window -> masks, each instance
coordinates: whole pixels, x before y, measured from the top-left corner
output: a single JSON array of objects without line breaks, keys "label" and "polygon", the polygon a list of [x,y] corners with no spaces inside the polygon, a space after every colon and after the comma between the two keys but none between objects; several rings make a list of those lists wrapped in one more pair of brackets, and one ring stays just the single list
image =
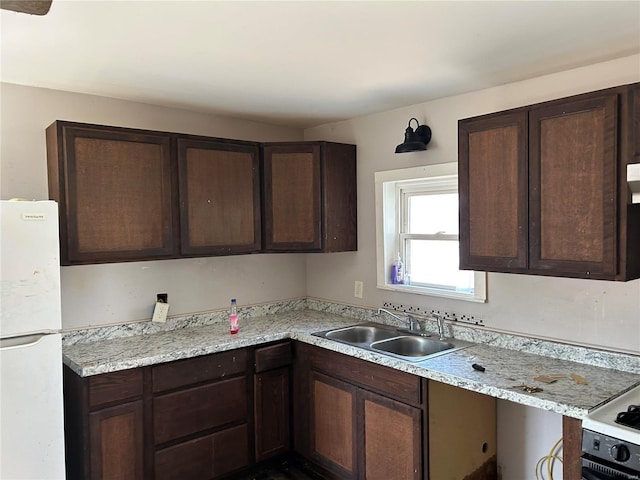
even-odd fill
[{"label": "window", "polygon": [[[482,302],[486,301],[486,273],[459,270],[457,163],[379,172],[375,174],[377,245],[377,284],[378,288]],[[405,284],[394,284],[391,280],[391,269],[399,254],[404,264]]]}]

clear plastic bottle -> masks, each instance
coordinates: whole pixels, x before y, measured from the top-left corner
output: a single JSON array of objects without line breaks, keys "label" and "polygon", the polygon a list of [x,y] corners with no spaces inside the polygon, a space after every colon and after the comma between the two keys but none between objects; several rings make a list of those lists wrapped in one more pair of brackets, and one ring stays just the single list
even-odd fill
[{"label": "clear plastic bottle", "polygon": [[237,311],[237,305],[235,297],[234,299],[231,299],[231,303],[229,313],[229,318],[230,334],[234,334],[238,333],[239,327],[239,321]]}]

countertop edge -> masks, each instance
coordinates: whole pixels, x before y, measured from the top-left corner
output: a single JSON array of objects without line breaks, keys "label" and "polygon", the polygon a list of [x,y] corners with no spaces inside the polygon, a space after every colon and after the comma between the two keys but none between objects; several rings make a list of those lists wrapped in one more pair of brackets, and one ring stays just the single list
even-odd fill
[{"label": "countertop edge", "polygon": [[[252,347],[285,339],[290,339],[313,345],[418,376],[424,378],[493,397],[579,419],[583,419],[592,407],[584,407],[537,397],[533,394],[487,384],[480,381],[431,369],[427,364],[408,362],[394,359],[385,355],[347,345],[313,335],[307,331],[282,330],[269,333],[250,333],[245,336],[231,336],[202,346],[183,348],[164,353],[139,357],[129,360],[104,360],[91,364],[80,365],[64,353],[62,362],[80,377],[85,377],[127,369],[150,366],[161,363],[217,353],[240,348]],[[352,317],[339,320],[345,323],[354,324]],[[335,322],[329,321],[330,327],[335,327]],[[472,350],[481,344],[467,347]],[[454,352],[445,355],[453,355]]]}]

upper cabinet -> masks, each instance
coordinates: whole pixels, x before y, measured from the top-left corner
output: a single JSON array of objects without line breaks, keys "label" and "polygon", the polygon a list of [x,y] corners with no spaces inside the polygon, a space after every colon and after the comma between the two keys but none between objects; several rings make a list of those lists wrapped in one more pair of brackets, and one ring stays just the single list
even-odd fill
[{"label": "upper cabinet", "polygon": [[527,166],[527,112],[520,111],[459,122],[459,170],[460,244],[461,268],[495,271],[524,271],[527,266],[528,177]]},{"label": "upper cabinet", "polygon": [[609,94],[592,98],[533,108],[529,114],[529,269],[541,272],[562,272],[587,278],[592,276],[613,279],[617,272],[617,264],[615,256],[617,233],[616,205],[618,188],[616,178],[618,125],[618,94]]},{"label": "upper cabinet", "polygon": [[627,280],[640,277],[640,260],[632,247],[640,242],[639,204],[632,205],[623,173],[637,152],[638,124],[638,100],[632,98],[629,87],[623,86],[499,113],[459,121],[460,257],[461,269],[615,280]]},{"label": "upper cabinet", "polygon": [[352,145],[326,142],[271,143],[263,145],[264,179],[264,246],[266,251],[293,252],[332,252],[357,250],[356,146]]},{"label": "upper cabinet", "polygon": [[[50,198],[60,203],[61,263],[65,265],[252,253],[266,251],[326,252],[357,250],[355,146],[322,142],[307,142],[264,145],[264,185],[261,184],[260,143],[58,121],[46,130]],[[263,245],[263,229],[268,234]]]},{"label": "upper cabinet", "polygon": [[261,247],[260,236],[261,223],[259,149],[257,144],[224,141],[199,138],[178,138],[178,152],[180,212],[181,254],[190,255],[215,255],[249,253],[259,251]]},{"label": "upper cabinet", "polygon": [[170,137],[161,133],[70,123],[57,121],[46,130],[47,145],[49,197],[59,202],[60,216],[61,259],[62,265],[121,261],[172,257],[176,252],[175,226],[176,222],[174,176]]}]

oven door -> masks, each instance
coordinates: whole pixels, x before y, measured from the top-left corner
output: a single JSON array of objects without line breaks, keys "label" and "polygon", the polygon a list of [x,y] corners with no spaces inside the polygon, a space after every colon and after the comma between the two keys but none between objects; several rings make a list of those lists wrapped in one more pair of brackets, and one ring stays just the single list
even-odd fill
[{"label": "oven door", "polygon": [[636,472],[636,473],[607,465],[598,461],[583,457],[581,459],[581,476],[582,480],[640,480],[640,473]]}]

